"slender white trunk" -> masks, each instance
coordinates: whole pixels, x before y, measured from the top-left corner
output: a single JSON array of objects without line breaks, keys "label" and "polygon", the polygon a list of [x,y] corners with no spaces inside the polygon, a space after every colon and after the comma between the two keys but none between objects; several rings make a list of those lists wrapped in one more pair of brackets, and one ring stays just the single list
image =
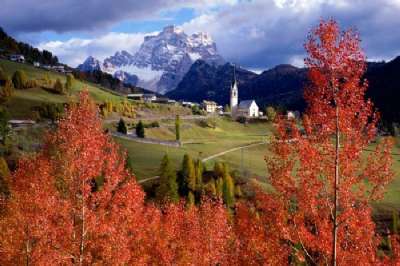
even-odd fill
[{"label": "slender white trunk", "polygon": [[80,250],[79,265],[83,265],[84,251],[84,247],[85,229],[85,213],[84,198],[82,194],[82,199],[81,216],[82,214],[81,223],[81,229],[80,246]]},{"label": "slender white trunk", "polygon": [[337,219],[338,213],[339,197],[338,193],[339,181],[339,152],[340,142],[339,119],[339,108],[335,102],[336,108],[336,114],[335,121],[336,119],[335,140],[335,166],[334,189],[334,200],[333,223],[333,227],[332,234],[333,238],[332,243],[332,266],[336,266],[337,248],[337,232],[338,226]]}]

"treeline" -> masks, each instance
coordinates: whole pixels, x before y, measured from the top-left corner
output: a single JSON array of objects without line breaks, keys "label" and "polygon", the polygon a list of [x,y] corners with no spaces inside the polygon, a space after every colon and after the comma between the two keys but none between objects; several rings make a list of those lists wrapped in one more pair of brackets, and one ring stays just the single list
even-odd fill
[{"label": "treeline", "polygon": [[177,171],[170,160],[167,153],[162,160],[159,171],[159,185],[155,189],[155,197],[160,203],[171,202],[177,202],[181,199],[185,199],[188,205],[200,204],[203,197],[214,199],[222,199],[226,206],[230,208],[234,206],[236,197],[241,197],[242,193],[239,185],[235,186],[234,179],[226,164],[220,162],[216,162],[212,171],[208,171],[200,159],[194,160],[186,153],[183,158],[181,169]]},{"label": "treeline", "polygon": [[[75,70],[73,73],[74,77],[77,79],[94,83],[113,90],[118,90],[116,91],[126,88],[128,88],[127,85],[124,85],[123,82],[118,79],[114,77],[110,74],[97,70],[89,72],[83,72],[79,70]],[[129,88],[130,89],[134,87]]]},{"label": "treeline", "polygon": [[23,42],[19,42],[10,36],[0,27],[0,49],[5,51],[0,51],[0,54],[20,54],[24,55],[26,61],[31,63],[36,62],[46,65],[57,65],[59,61],[58,60],[57,56],[55,56],[50,52],[46,50],[41,51],[37,48],[35,48],[30,45]]},{"label": "treeline", "polygon": [[112,75],[104,72],[100,70],[96,70],[88,72],[80,71],[79,69],[75,69],[73,72],[74,77],[79,80],[91,82],[112,90],[117,91],[124,93],[137,93],[150,92],[142,88],[136,87],[130,84],[127,84],[116,78]]}]

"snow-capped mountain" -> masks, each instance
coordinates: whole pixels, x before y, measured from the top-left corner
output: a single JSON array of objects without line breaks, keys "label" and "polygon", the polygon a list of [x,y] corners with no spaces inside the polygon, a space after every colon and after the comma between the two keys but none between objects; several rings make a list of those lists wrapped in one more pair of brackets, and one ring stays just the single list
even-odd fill
[{"label": "snow-capped mountain", "polygon": [[101,65],[100,61],[91,56],[89,56],[83,63],[78,66],[78,69],[82,71],[88,72],[97,70],[101,70],[102,69],[102,65]]},{"label": "snow-capped mountain", "polygon": [[[174,26],[167,26],[158,34],[154,36],[145,36],[144,41],[137,52],[133,55],[126,51],[118,51],[112,56],[106,58],[100,66],[102,71],[112,74],[120,79],[135,85],[160,93],[165,93],[174,89],[196,60],[201,59],[210,64],[221,65],[224,61],[217,51],[216,44],[208,34],[204,33],[199,33],[188,35],[179,28]],[[82,71],[91,71],[97,69],[97,64],[92,63],[96,60],[90,56],[83,64],[78,67]],[[138,77],[137,84],[131,83],[134,79],[127,77],[129,75]],[[92,65],[94,69],[90,69]]]},{"label": "snow-capped mountain", "polygon": [[122,81],[127,84],[130,84],[136,86],[138,82],[138,77],[136,75],[132,74],[130,74],[121,70],[118,70],[114,72],[113,76],[118,79]]}]

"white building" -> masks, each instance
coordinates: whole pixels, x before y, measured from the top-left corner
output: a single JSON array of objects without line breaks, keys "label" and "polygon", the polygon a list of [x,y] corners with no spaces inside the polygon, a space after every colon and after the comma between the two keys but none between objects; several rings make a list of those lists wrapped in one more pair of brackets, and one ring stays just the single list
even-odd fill
[{"label": "white building", "polygon": [[153,102],[157,100],[157,96],[155,94],[147,93],[135,93],[131,94],[128,94],[127,97],[129,99],[141,101],[148,102],[148,103]]},{"label": "white building", "polygon": [[212,101],[208,101],[204,100],[203,102],[203,106],[204,110],[208,113],[215,113],[217,108],[217,106],[216,102]]},{"label": "white building", "polygon": [[299,119],[300,117],[300,112],[298,111],[287,111],[287,119],[290,120],[295,119]]},{"label": "white building", "polygon": [[154,94],[150,94],[146,93],[144,94],[143,95],[143,100],[146,102],[150,103],[157,100],[157,96]]},{"label": "white building", "polygon": [[25,59],[23,55],[19,54],[14,54],[10,56],[10,60],[13,61],[23,63],[25,62]]},{"label": "white building", "polygon": [[255,101],[256,100],[249,100],[241,101],[239,104],[238,97],[238,87],[236,79],[235,71],[235,67],[234,69],[234,78],[233,82],[231,86],[230,95],[230,100],[231,116],[234,118],[242,116],[247,117],[259,117],[259,108]]},{"label": "white building", "polygon": [[251,117],[259,117],[259,108],[255,101],[256,100],[244,100],[246,101],[241,101],[236,111],[236,116]]}]

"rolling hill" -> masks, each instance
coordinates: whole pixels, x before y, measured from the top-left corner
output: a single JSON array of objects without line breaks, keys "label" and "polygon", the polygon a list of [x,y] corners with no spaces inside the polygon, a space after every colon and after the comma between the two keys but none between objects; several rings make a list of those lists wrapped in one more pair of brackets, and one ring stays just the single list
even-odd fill
[{"label": "rolling hill", "polygon": [[[4,104],[13,118],[29,118],[33,107],[39,106],[44,103],[63,103],[68,102],[68,100],[75,97],[82,90],[87,89],[94,100],[98,102],[110,101],[114,102],[121,101],[124,97],[113,91],[92,83],[78,80],[75,80],[71,91],[69,95],[61,95],[50,92],[38,86],[33,88],[21,90],[15,90],[14,96]],[[66,80],[66,75],[34,67],[32,65],[13,62],[4,59],[0,59],[0,66],[10,78],[16,70],[23,70],[29,79],[38,81],[42,80],[47,76],[53,84],[58,78],[64,84]]]}]

